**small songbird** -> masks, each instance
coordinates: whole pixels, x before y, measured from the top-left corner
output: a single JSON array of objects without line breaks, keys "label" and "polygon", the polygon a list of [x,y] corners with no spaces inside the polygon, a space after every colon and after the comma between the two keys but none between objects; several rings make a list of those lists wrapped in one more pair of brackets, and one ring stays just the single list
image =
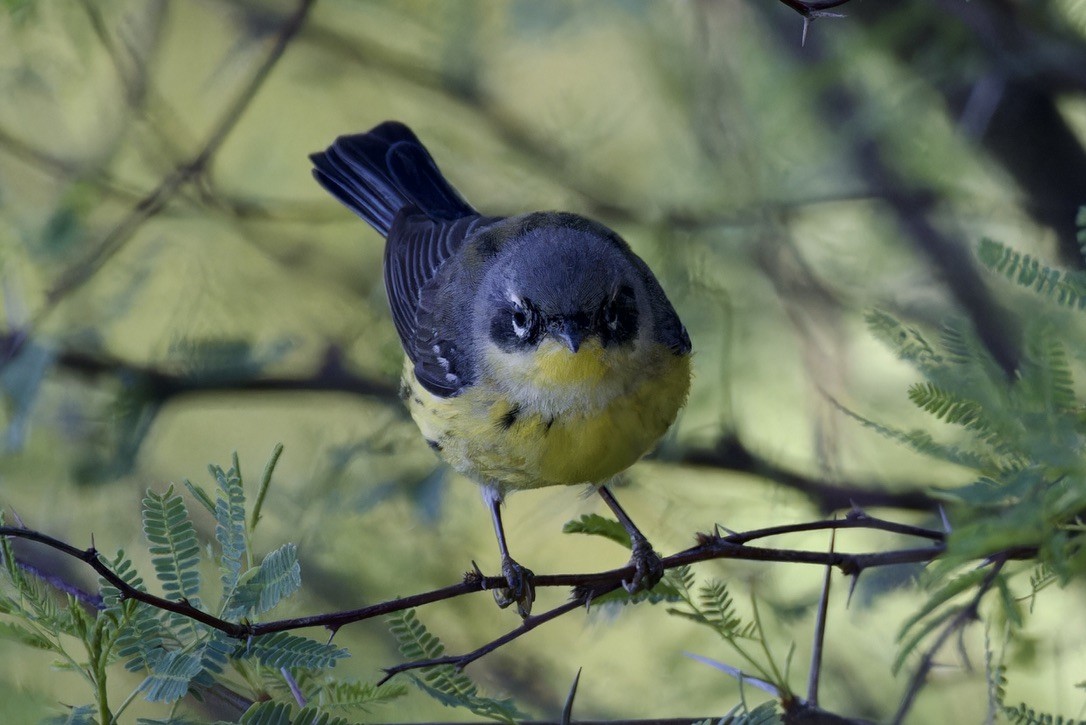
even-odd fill
[{"label": "small songbird", "polygon": [[499,506],[510,491],[556,485],[593,484],[630,535],[635,575],[623,583],[630,592],[653,587],[664,573],[660,559],[605,484],[644,455],[669,428],[686,399],[689,386],[691,344],[686,330],[651,270],[613,230],[573,213],[543,211],[508,217],[481,216],[445,179],[428,152],[408,126],[389,120],[366,133],[339,137],[326,151],[311,155],[316,181],[386,238],[383,275],[393,319],[406,355],[400,392],[427,443],[455,469],[478,482],[490,509],[508,587],[494,593],[501,607],[516,602],[521,616],[528,616],[534,596],[531,572],[509,557]]}]

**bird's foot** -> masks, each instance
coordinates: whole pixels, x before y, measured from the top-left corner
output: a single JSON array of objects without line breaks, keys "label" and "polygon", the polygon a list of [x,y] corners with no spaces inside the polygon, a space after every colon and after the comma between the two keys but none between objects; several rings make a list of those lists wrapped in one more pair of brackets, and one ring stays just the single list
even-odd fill
[{"label": "bird's foot", "polygon": [[623,580],[622,586],[628,593],[633,594],[639,591],[650,591],[661,579],[665,570],[661,559],[646,539],[642,536],[634,536],[632,540],[632,554],[629,564],[635,568],[634,576],[629,580]]},{"label": "bird's foot", "polygon": [[535,590],[532,580],[535,573],[508,557],[502,559],[502,573],[508,584],[506,588],[494,590],[494,598],[499,607],[505,608],[516,602],[518,612],[522,618],[527,618],[531,612],[532,605],[535,599]]}]

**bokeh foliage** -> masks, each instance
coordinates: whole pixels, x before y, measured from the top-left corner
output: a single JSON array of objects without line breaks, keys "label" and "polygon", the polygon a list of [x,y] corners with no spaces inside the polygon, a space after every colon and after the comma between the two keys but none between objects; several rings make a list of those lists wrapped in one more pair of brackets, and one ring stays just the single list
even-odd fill
[{"label": "bokeh foliage", "polygon": [[[631,470],[622,501],[662,553],[678,550],[716,523],[738,530],[809,519],[834,506],[808,482],[900,495],[969,485],[976,475],[959,461],[934,460],[873,432],[842,411],[899,431],[921,430],[950,446],[968,440],[953,424],[979,421],[941,389],[917,387],[917,372],[879,342],[864,320],[872,308],[934,340],[948,318],[970,328],[959,294],[970,269],[948,266],[918,242],[907,220],[921,216],[970,261],[983,238],[1062,267],[1081,268],[1074,218],[1086,198],[1086,17],[1080,2],[852,2],[844,20],[818,20],[801,48],[799,16],[775,2],[377,2],[320,0],[261,83],[251,82],[296,3],[259,0],[6,1],[0,8],[0,261],[5,347],[26,339],[0,372],[5,450],[0,465],[0,505],[37,529],[108,551],[144,552],[140,507],[148,489],[191,478],[235,451],[256,466],[279,440],[286,445],[252,550],[260,557],[292,541],[306,584],[283,615],[351,607],[450,583],[475,560],[488,572],[497,564],[487,517],[471,484],[440,469],[394,397],[401,353],[382,298],[380,240],[311,182],[306,154],[392,117],[411,124],[465,196],[488,214],[561,207],[594,216],[617,229],[654,268],[690,330],[696,352],[694,389],[686,412],[654,458]],[[474,678],[528,710],[555,717],[579,666],[579,717],[721,714],[738,697],[736,683],[682,653],[728,658],[718,641],[656,608],[604,609],[565,619],[471,666]],[[892,675],[898,629],[918,609],[917,569],[865,574],[849,608],[835,600],[829,625],[823,704],[849,715],[888,718],[902,685]],[[1082,707],[1083,636],[1081,583],[1050,589],[1004,654],[1009,701],[1067,714]],[[588,571],[622,564],[623,554],[600,539],[560,535],[561,524],[597,508],[570,490],[514,495],[506,520],[517,557],[537,572]],[[706,564],[704,575],[757,593],[772,641],[795,644],[804,663],[822,574],[809,566]],[[1062,355],[1055,392],[1080,392],[1085,354],[1078,315],[1053,311],[1001,275],[1006,268],[987,254],[981,277],[1008,335],[1046,323],[1040,353]],[[50,656],[0,641],[0,700],[16,722],[58,711],[75,678],[49,670]],[[984,717],[989,683],[950,654],[915,710],[917,722]],[[420,615],[451,649],[466,650],[516,624],[482,595],[448,602]],[[362,624],[336,635],[354,657],[339,664],[364,682],[398,659],[395,640],[380,624]],[[91,573],[29,546],[16,549],[35,566],[91,589]],[[153,215],[130,222],[141,201],[182,169],[190,170]],[[396,703],[399,719],[451,716],[420,695]],[[837,546],[858,552],[902,543],[851,531]],[[907,505],[880,513],[935,526],[932,509]],[[212,155],[193,165],[234,108],[240,113]],[[215,540],[214,518],[193,517],[196,540]],[[1073,403],[1061,419],[1037,410],[1036,435],[1049,420],[1077,426]],[[982,662],[984,632],[973,627],[962,642]],[[826,536],[789,538],[794,548],[826,548]],[[146,578],[157,566],[149,556],[133,563]],[[1010,599],[1033,591],[1018,581]]]}]

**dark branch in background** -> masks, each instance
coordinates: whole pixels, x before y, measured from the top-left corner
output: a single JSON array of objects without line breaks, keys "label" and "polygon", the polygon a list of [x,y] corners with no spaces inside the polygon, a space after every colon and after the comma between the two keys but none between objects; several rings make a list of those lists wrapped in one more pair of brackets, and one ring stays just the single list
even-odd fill
[{"label": "dark branch in background", "polygon": [[801,493],[813,502],[822,513],[858,508],[889,507],[898,509],[930,512],[936,508],[937,502],[917,485],[910,486],[906,490],[898,491],[871,489],[864,484],[830,483],[795,473],[754,454],[736,437],[721,438],[713,449],[693,449],[682,453],[679,462],[687,465],[702,466],[755,475]]},{"label": "dark branch in background", "polygon": [[[228,392],[340,392],[399,403],[397,389],[386,382],[360,376],[345,368],[337,348],[328,348],[320,366],[311,375],[287,378],[279,377],[255,377],[251,370],[208,370],[190,373],[170,372],[154,367],[126,362],[107,354],[65,350],[56,352],[52,363],[62,371],[92,380],[109,377],[143,393],[147,403],[162,404],[176,397]],[[15,334],[0,335],[0,355],[15,355],[15,349],[28,344]]]},{"label": "dark branch in background", "polygon": [[[36,328],[61,301],[88,281],[124,246],[144,223],[162,211],[179,190],[205,173],[213,157],[236,125],[305,21],[315,0],[300,0],[297,8],[282,24],[273,45],[243,91],[234,99],[197,154],[160,182],[156,188],[141,198],[128,215],[117,224],[88,255],[67,270],[47,293],[45,305],[33,314],[30,329]],[[11,360],[10,356],[0,361],[0,369]],[[24,329],[20,342],[28,339]]]},{"label": "dark branch in background", "polygon": [[[1061,264],[1081,268],[1085,264],[1077,242],[1076,212],[1086,200],[1086,152],[1081,135],[1075,132],[1058,106],[1062,96],[1086,93],[1086,49],[1080,36],[1068,34],[1050,23],[1043,5],[1033,7],[1011,2],[962,3],[957,0],[939,0],[933,3],[906,3],[913,30],[907,35],[879,32],[898,20],[895,13],[872,12],[874,8],[857,6],[856,18],[887,40],[886,49],[907,67],[915,68],[929,86],[942,95],[951,114],[960,117],[960,128],[967,140],[978,144],[1014,178],[1026,210],[1038,223],[1055,231]],[[944,38],[951,33],[954,42],[943,44],[953,56],[940,58],[941,68],[931,68],[930,61],[917,57],[927,44],[915,43],[914,38]],[[946,68],[964,67],[985,67],[985,76],[966,76],[946,74]]]},{"label": "dark branch in background", "polygon": [[[942,95],[949,109],[960,118],[964,137],[981,145],[1014,179],[1025,196],[1025,208],[1038,223],[1055,230],[1061,263],[1081,268],[1085,263],[1077,239],[1076,211],[1086,200],[1086,148],[1059,108],[1059,98],[1069,93],[1086,93],[1086,50],[1081,39],[1049,24],[1044,9],[1008,2],[969,3],[958,0],[939,0],[934,3],[898,3],[895,7],[855,4],[852,19],[875,30],[887,50],[924,77],[926,83]],[[940,68],[925,68],[923,55],[929,51],[933,43],[916,43],[915,38],[943,38],[953,32],[953,42],[942,45],[957,57],[940,57]],[[779,0],[809,20],[812,15],[843,3]],[[984,76],[965,78],[945,72],[963,65],[991,69]],[[907,34],[878,32],[901,21],[901,13],[908,13],[912,30]],[[959,28],[947,22],[952,17],[960,22]]]},{"label": "dark branch in background", "polygon": [[[65,349],[55,352],[52,363],[61,372],[96,381],[102,378],[111,378],[143,395],[148,405],[160,405],[181,397],[227,392],[244,393],[275,392],[336,392],[376,399],[400,407],[396,387],[385,381],[358,375],[346,368],[337,348],[328,348],[320,366],[310,374],[293,377],[258,377],[246,369],[188,373],[168,371],[159,367],[130,363],[107,354]],[[715,448],[684,451],[678,459],[679,463],[755,475],[801,493],[814,503],[822,513],[860,508],[887,508],[932,512],[938,503],[916,484],[902,491],[870,489],[865,483],[829,483],[790,471],[751,452],[737,437],[722,438]],[[27,344],[11,334],[0,336],[0,358],[6,357],[15,347]]]},{"label": "dark branch in background", "polygon": [[[965,243],[944,233],[928,220],[938,200],[930,189],[918,187],[907,180],[885,159],[878,142],[859,121],[861,104],[857,94],[841,84],[824,86],[818,97],[818,107],[828,126],[849,134],[843,143],[860,178],[870,187],[889,190],[886,201],[899,226],[916,249],[928,259],[963,312],[968,316],[981,342],[1010,380],[1015,379],[1020,360],[1018,323],[992,296],[982,280]],[[827,62],[829,54],[812,47],[801,51],[804,62]],[[786,30],[778,23],[773,23],[783,41]]]}]

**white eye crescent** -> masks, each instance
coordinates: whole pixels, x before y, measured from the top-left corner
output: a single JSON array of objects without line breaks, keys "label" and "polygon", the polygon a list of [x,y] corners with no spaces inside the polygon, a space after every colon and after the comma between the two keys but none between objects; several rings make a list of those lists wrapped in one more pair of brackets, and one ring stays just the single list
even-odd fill
[{"label": "white eye crescent", "polygon": [[523,339],[528,336],[530,329],[530,322],[528,312],[520,307],[515,308],[511,317],[513,330],[519,339]]},{"label": "white eye crescent", "polygon": [[619,323],[617,307],[613,299],[606,307],[604,311],[604,321],[610,331],[615,331],[617,328]]}]

